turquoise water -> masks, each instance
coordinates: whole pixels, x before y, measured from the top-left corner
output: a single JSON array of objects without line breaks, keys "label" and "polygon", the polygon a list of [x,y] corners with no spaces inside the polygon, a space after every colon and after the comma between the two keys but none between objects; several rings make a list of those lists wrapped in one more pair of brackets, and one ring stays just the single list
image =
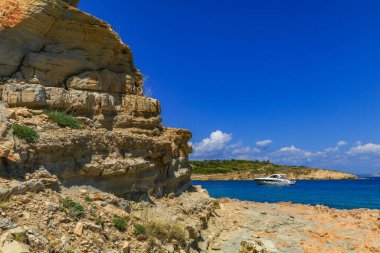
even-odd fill
[{"label": "turquoise water", "polygon": [[193,181],[192,185],[199,185],[208,190],[211,196],[215,198],[226,197],[242,200],[273,203],[282,201],[314,205],[321,204],[331,207],[341,209],[367,208],[374,209],[380,209],[380,177],[360,180],[317,180],[313,181],[305,180],[298,180],[295,185],[287,186],[268,186],[258,185],[253,181]]}]

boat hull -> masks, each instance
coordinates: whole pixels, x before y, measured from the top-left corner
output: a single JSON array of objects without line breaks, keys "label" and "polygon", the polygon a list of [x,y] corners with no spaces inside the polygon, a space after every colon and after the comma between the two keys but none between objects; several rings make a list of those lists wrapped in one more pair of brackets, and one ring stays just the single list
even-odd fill
[{"label": "boat hull", "polygon": [[253,180],[259,185],[275,185],[279,186],[290,185],[295,184],[295,181],[289,180],[285,180],[287,181],[283,180],[283,181],[278,180],[274,180],[258,179]]}]

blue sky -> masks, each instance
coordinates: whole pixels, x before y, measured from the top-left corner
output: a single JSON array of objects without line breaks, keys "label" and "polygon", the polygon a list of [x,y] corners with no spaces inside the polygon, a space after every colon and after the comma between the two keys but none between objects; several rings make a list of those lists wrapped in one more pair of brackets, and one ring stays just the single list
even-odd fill
[{"label": "blue sky", "polygon": [[358,173],[380,172],[380,1],[318,0],[275,0],[184,0],[178,1],[170,0],[82,0],[80,8],[110,23],[132,49],[136,65],[146,77],[146,92],[162,103],[164,125],[190,129],[193,133],[194,159],[224,158],[265,159],[284,164],[304,165],[336,169]]}]

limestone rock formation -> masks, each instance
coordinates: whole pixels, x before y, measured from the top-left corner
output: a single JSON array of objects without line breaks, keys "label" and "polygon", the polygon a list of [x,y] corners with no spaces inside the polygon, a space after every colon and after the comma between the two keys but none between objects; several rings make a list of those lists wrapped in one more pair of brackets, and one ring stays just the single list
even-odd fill
[{"label": "limestone rock formation", "polygon": [[[191,168],[188,162],[188,154],[191,150],[187,143],[192,134],[186,130],[164,128],[161,123],[159,101],[143,96],[143,76],[134,64],[131,51],[107,23],[77,9],[78,0],[0,0],[0,170],[10,175],[20,176],[42,168],[58,176],[64,184],[86,183],[122,195],[149,193],[160,196],[172,192],[180,192],[189,186]],[[64,111],[76,116],[82,123],[82,129],[61,128],[44,114],[45,109]],[[12,124],[26,125],[38,132],[39,138],[33,142],[27,142],[13,136]]]},{"label": "limestone rock formation", "polygon": [[[63,190],[59,192],[47,189],[33,193],[15,194],[7,200],[1,202],[0,215],[0,253],[9,253],[82,252],[121,253],[173,252],[186,253],[207,252],[207,245],[208,237],[204,237],[202,233],[207,228],[207,223],[213,219],[212,215],[218,207],[217,202],[210,198],[207,193],[195,190],[186,192],[174,198],[151,198],[151,204],[143,201],[137,202],[132,202],[108,193],[93,191],[89,188],[82,186]],[[143,228],[139,233],[135,232],[136,225]],[[0,192],[2,183],[0,178]],[[7,184],[15,183],[12,181]]]}]

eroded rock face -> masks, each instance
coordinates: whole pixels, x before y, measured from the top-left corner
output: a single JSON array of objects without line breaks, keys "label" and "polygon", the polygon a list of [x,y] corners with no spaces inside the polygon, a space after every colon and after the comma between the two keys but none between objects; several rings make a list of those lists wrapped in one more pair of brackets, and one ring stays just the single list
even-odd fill
[{"label": "eroded rock face", "polygon": [[[108,24],[75,8],[79,2],[75,0],[0,0],[0,114],[1,118],[0,135],[0,168],[10,174],[21,175],[43,167],[69,185],[85,183],[122,195],[146,193],[158,195],[185,190],[189,186],[191,168],[188,163],[188,154],[192,149],[186,144],[191,137],[190,131],[176,129],[163,129],[160,116],[161,109],[159,101],[143,96],[143,77],[134,65],[132,55],[128,46],[124,44]],[[44,115],[43,109],[66,111],[77,117],[84,124],[81,130],[61,129]],[[39,139],[31,143],[14,138],[11,125],[15,123],[28,126],[39,132]]]},{"label": "eroded rock face", "polygon": [[118,74],[123,73],[131,76],[136,85],[142,85],[139,81],[141,76],[133,64],[132,55],[129,47],[122,43],[120,39],[108,24],[90,15],[73,8],[59,0],[1,0],[0,5],[1,9],[0,34],[1,43],[0,54],[0,74],[3,79],[29,82],[35,75],[42,85],[52,87],[63,86],[67,79],[89,71],[97,71],[105,69]]},{"label": "eroded rock face", "polygon": [[13,132],[12,124],[10,123],[7,111],[6,105],[0,101],[0,154],[0,176],[1,174],[1,170],[4,169],[3,164],[1,161],[3,159],[12,160],[13,150],[14,145]]}]

